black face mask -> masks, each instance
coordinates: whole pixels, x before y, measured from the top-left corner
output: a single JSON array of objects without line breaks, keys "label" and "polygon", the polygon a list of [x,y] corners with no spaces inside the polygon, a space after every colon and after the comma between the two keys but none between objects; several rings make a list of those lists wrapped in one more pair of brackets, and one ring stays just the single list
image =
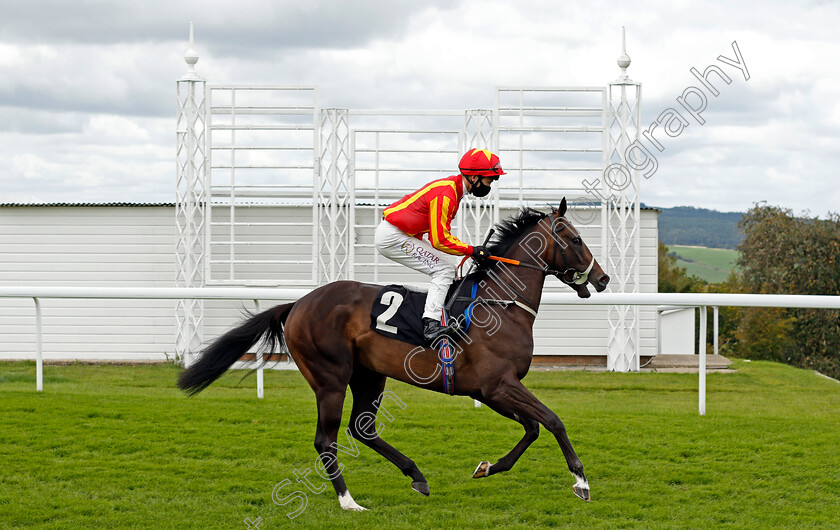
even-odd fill
[{"label": "black face mask", "polygon": [[475,183],[471,185],[470,193],[477,197],[484,197],[488,195],[491,190],[491,186],[485,185],[480,177]]}]

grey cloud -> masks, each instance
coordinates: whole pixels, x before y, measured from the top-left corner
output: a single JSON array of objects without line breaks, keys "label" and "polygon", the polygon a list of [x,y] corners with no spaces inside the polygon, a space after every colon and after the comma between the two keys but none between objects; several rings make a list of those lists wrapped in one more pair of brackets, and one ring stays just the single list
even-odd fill
[{"label": "grey cloud", "polygon": [[[105,140],[89,132],[64,134],[54,137],[0,132],[0,143],[4,148],[0,153],[0,180],[3,184],[2,195],[14,197],[34,197],[41,201],[72,201],[76,202],[99,201],[172,201],[174,193],[173,184],[172,144],[165,140],[159,145],[147,142],[161,139],[155,137],[140,141],[127,138],[109,138]],[[149,123],[151,135],[158,129],[155,123]]]},{"label": "grey cloud", "polygon": [[49,48],[46,52],[42,49],[25,48],[20,52],[23,59],[14,64],[0,65],[0,106],[32,109],[42,111],[67,112],[109,113],[139,116],[172,114],[174,81],[181,72],[183,63],[167,44],[157,44],[145,46],[117,45],[102,48],[90,45],[68,44]]},{"label": "grey cloud", "polygon": [[[324,78],[305,81],[304,74],[312,78],[313,64],[318,64],[317,49],[361,46],[370,40],[400,35],[414,13],[444,2],[365,1],[261,2],[246,0],[234,4],[227,2],[117,2],[97,0],[81,3],[49,0],[34,2],[0,0],[0,43],[15,44],[24,59],[11,65],[0,62],[0,106],[36,109],[40,111],[107,113],[140,116],[165,116],[173,113],[173,82],[186,68],[181,58],[187,47],[188,21],[196,21],[196,48],[201,58],[198,67],[202,74],[206,67],[209,82],[262,83],[280,82],[287,84],[332,83],[340,88],[346,79],[359,79],[359,73],[346,68],[313,74]],[[230,70],[241,74],[248,63],[253,65],[254,78],[222,79],[218,72],[230,60]],[[291,65],[297,70],[290,72],[285,68]]]},{"label": "grey cloud", "polygon": [[[140,90],[133,90],[123,95],[115,95],[94,91],[93,87],[81,88],[77,91],[71,92],[48,88],[34,88],[23,82],[9,91],[0,90],[0,105],[19,109],[15,115],[18,119],[8,124],[0,125],[0,129],[30,132],[40,128],[30,129],[32,125],[24,124],[31,118],[21,119],[21,111],[26,109],[35,113],[35,123],[46,123],[40,112],[62,113],[68,111],[75,113],[107,113],[140,116],[160,116],[173,113],[174,104],[170,105],[172,97],[173,89],[168,86],[147,94]],[[66,131],[67,124],[58,121],[51,132],[59,132]]]},{"label": "grey cloud", "polygon": [[59,113],[46,111],[36,111],[15,107],[0,107],[0,131],[5,132],[28,134],[58,134],[77,133],[81,132],[86,121],[86,116],[80,113],[70,112],[63,112]]},{"label": "grey cloud", "polygon": [[261,48],[310,47],[350,47],[360,45],[372,39],[400,35],[414,13],[435,6],[453,7],[453,3],[440,0],[422,3],[405,0],[383,2],[375,0],[354,1],[334,0],[260,2],[251,0],[241,0],[237,2],[203,1],[169,2],[157,0],[141,2],[116,2],[109,0],[95,0],[83,2],[69,2],[62,0],[41,0],[34,2],[15,0],[1,0],[0,40],[43,44],[50,43],[72,43],[109,44],[158,40],[185,40],[189,21],[194,21],[198,33],[215,53],[237,53]]}]

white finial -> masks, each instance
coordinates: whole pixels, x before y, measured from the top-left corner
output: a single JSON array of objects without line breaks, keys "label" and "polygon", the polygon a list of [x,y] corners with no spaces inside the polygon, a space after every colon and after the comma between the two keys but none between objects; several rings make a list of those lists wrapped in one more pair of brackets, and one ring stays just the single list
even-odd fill
[{"label": "white finial", "polygon": [[193,24],[191,21],[190,26],[190,35],[189,48],[185,54],[184,59],[188,66],[187,72],[184,76],[184,79],[200,79],[195,69],[195,65],[200,58],[194,48],[194,35]]},{"label": "white finial", "polygon": [[621,75],[618,81],[629,81],[629,78],[627,74],[627,69],[632,61],[626,52],[625,28],[626,27],[622,26],[622,54],[617,61],[618,65],[621,69]]}]

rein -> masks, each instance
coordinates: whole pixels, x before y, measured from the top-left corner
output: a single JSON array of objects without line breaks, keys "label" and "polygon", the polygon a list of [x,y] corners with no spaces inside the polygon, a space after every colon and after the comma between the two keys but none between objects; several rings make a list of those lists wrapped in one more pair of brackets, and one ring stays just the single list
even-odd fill
[{"label": "rein", "polygon": [[[593,257],[588,266],[582,273],[573,268],[568,267],[563,271],[552,269],[546,266],[540,267],[536,265],[498,256],[489,256],[489,259],[500,262],[512,265],[525,267],[540,271],[545,275],[554,275],[562,282],[568,285],[579,285],[584,283],[588,280],[588,276],[594,265],[595,258]],[[566,280],[563,276],[570,271],[572,271],[572,280]],[[561,250],[561,255],[563,255],[565,263],[565,255]]]}]

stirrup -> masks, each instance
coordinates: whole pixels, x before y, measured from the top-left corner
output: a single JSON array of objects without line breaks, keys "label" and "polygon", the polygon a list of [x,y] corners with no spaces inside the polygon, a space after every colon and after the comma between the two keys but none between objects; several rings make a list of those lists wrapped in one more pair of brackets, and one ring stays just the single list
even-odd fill
[{"label": "stirrup", "polygon": [[457,329],[455,326],[444,326],[437,320],[433,319],[423,318],[424,323],[423,334],[424,339],[430,343],[434,343],[438,339],[443,336],[451,337]]}]

